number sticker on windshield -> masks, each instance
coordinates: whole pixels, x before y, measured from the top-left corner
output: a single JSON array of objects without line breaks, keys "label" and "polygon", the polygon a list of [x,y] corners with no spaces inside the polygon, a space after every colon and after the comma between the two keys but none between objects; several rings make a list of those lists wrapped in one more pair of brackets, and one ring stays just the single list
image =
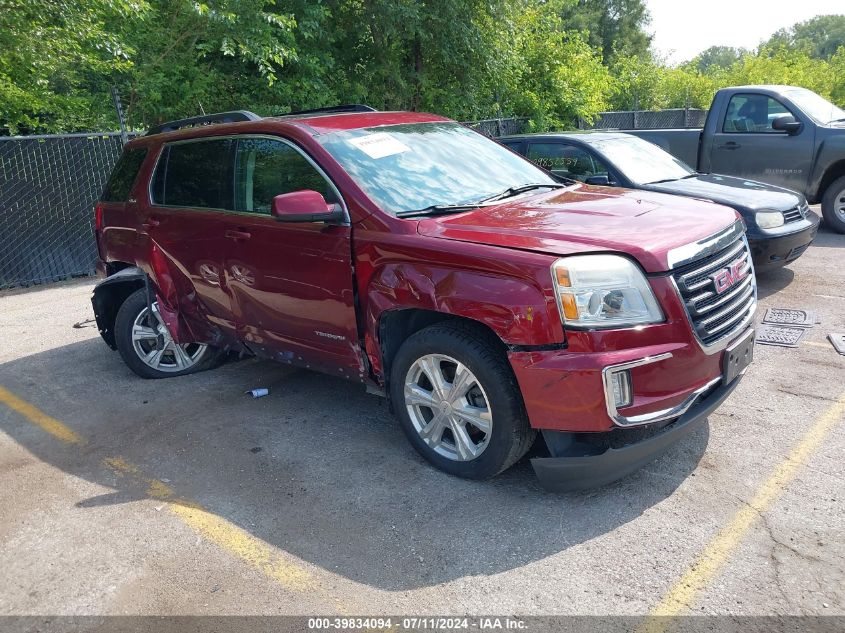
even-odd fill
[{"label": "number sticker on windshield", "polygon": [[409,151],[409,147],[405,145],[388,133],[383,132],[379,132],[348,140],[348,142],[365,153],[372,158],[377,159]]}]

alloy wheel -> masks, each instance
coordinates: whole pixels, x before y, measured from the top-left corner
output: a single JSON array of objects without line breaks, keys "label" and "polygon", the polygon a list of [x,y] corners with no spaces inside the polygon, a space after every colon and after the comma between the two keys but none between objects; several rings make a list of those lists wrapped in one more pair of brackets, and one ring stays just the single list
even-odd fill
[{"label": "alloy wheel", "polygon": [[404,397],[407,410],[414,428],[425,443],[438,454],[454,461],[470,461],[480,456],[489,444],[492,430],[492,412],[489,400],[480,382],[468,367],[451,357],[440,354],[428,354],[417,359],[408,370],[404,386]]},{"label": "alloy wheel", "polygon": [[152,306],[153,315],[149,315],[149,310],[146,306],[134,320],[131,334],[133,349],[142,362],[153,369],[164,372],[180,372],[193,367],[201,361],[207,348],[206,345],[197,343],[179,344],[174,341],[163,321],[158,311],[158,306],[156,301]]},{"label": "alloy wheel", "polygon": [[834,197],[833,208],[834,212],[839,220],[845,222],[845,188]]}]

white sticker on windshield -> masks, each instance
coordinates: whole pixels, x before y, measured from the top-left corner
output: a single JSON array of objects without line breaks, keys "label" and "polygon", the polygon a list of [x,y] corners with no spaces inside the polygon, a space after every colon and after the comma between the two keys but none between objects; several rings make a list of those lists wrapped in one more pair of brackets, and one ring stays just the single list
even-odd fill
[{"label": "white sticker on windshield", "polygon": [[398,154],[411,149],[388,133],[384,132],[379,132],[349,140],[348,142],[367,154],[371,158],[377,159],[392,155]]}]

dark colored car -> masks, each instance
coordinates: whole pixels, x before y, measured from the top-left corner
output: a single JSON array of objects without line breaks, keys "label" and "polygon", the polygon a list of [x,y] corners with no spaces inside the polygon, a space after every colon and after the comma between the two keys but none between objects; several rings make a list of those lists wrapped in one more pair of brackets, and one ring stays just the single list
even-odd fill
[{"label": "dark colored car", "polygon": [[755,266],[758,272],[780,267],[796,259],[809,247],[818,230],[819,219],[810,209],[803,195],[772,185],[728,176],[698,173],[680,160],[653,144],[631,135],[617,132],[591,132],[587,133],[563,133],[507,137],[498,140],[560,177],[600,185],[606,185],[659,192],[707,200],[733,207],[744,219]]},{"label": "dark colored car", "polygon": [[454,476],[490,478],[519,460],[541,436],[533,466],[544,485],[556,489],[598,486],[629,473],[691,431],[735,389],[752,358],[756,284],[741,220],[731,208],[660,194],[561,183],[525,159],[460,124],[430,114],[365,111],[359,107],[343,112],[315,112],[264,118],[244,111],[167,123],[128,143],[96,207],[96,235],[104,280],[94,289],[93,306],[101,336],[138,375],[149,378],[177,376],[213,366],[229,350],[343,376],[387,398],[411,444],[431,463]]},{"label": "dark colored car", "polygon": [[825,223],[836,232],[845,233],[845,111],[812,91],[800,87],[777,85],[752,85],[726,88],[718,91],[714,97],[703,129],[653,130],[625,130],[632,134],[653,142],[703,173],[719,173],[773,184],[803,193],[811,203],[821,203]]}]

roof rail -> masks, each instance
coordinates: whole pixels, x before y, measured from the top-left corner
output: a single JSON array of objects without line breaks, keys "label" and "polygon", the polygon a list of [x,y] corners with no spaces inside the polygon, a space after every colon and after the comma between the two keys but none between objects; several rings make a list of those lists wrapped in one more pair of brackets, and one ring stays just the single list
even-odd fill
[{"label": "roof rail", "polygon": [[262,117],[252,112],[243,110],[197,116],[168,122],[153,126],[146,132],[146,136],[178,130],[183,128],[187,128],[220,123],[225,123],[260,120]]},{"label": "roof rail", "polygon": [[330,106],[312,109],[294,111],[277,115],[278,116],[304,115],[309,114],[332,113],[376,112],[377,110],[370,106],[362,104],[342,104],[340,105]]}]

